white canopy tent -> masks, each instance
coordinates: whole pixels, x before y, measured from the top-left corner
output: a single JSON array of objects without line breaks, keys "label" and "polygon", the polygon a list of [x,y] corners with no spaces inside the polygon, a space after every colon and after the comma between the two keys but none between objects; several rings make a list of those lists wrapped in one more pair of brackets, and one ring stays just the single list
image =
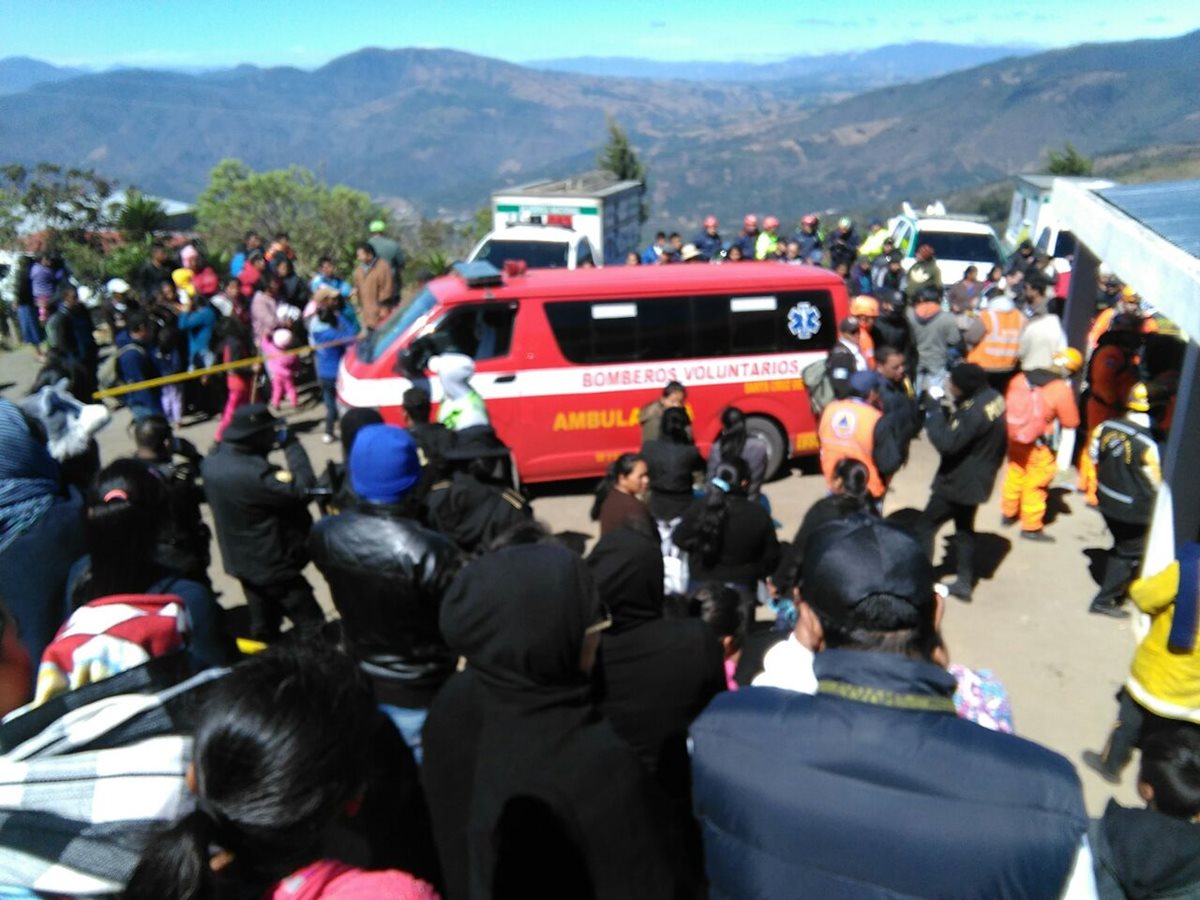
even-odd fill
[{"label": "white canopy tent", "polygon": [[1200,433],[1200,345],[1196,344],[1200,331],[1200,181],[1129,185],[1090,190],[1067,179],[1054,179],[1054,208],[1063,228],[1072,230],[1078,241],[1071,290],[1064,318],[1070,344],[1081,348],[1091,318],[1094,313],[1099,260],[1186,333],[1188,342],[1171,431],[1165,450],[1165,488],[1160,494],[1148,551],[1146,570],[1161,568],[1164,553],[1173,553],[1176,544],[1196,540],[1200,534],[1200,471],[1196,467],[1195,439]]}]

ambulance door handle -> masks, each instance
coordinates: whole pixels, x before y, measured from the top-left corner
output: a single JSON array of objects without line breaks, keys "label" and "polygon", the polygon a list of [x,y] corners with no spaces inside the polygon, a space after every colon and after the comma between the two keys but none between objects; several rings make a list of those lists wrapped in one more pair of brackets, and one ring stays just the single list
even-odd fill
[{"label": "ambulance door handle", "polygon": [[514,373],[495,377],[494,383],[499,384],[515,382],[516,376]]}]

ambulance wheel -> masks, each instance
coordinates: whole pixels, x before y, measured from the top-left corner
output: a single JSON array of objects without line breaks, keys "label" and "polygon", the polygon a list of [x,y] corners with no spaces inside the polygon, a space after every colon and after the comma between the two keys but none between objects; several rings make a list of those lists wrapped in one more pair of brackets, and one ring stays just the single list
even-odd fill
[{"label": "ambulance wheel", "polygon": [[767,463],[764,481],[771,481],[777,476],[787,462],[788,458],[787,450],[788,446],[787,439],[782,429],[773,419],[762,416],[752,415],[746,417],[746,424],[747,432],[760,438],[767,446]]}]

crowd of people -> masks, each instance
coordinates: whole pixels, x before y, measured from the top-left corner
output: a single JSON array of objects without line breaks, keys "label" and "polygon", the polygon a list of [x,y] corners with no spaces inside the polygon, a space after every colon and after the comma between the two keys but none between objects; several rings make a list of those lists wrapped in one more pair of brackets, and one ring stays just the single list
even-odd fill
[{"label": "crowd of people", "polygon": [[[337,409],[334,382],[341,355],[363,328],[371,328],[398,303],[405,256],[398,243],[386,235],[386,223],[375,220],[357,249],[352,277],[342,278],[332,257],[320,257],[310,277],[301,277],[288,234],[280,231],[269,245],[257,232],[248,231],[225,265],[208,258],[195,240],[174,250],[164,242],[154,242],[149,257],[127,278],[111,278],[104,286],[100,315],[113,350],[102,366],[91,311],[81,302],[79,289],[62,259],[51,252],[25,257],[11,280],[21,340],[32,347],[42,365],[35,388],[67,380],[70,394],[88,404],[96,391],[167,379],[119,394],[136,419],[162,414],[177,428],[188,411],[221,414],[218,442],[237,408],[260,392],[277,411],[285,403],[298,406],[297,380],[301,372],[319,387],[326,411],[325,440],[331,443],[336,437]],[[172,377],[240,359],[252,361],[217,376],[176,380]],[[315,347],[311,363],[301,357],[300,349]]]},{"label": "crowd of people", "polygon": [[[529,498],[511,487],[509,455],[470,384],[471,358],[447,351],[430,362],[447,398],[436,413],[421,386],[404,392],[402,426],[367,408],[338,417],[332,385],[341,348],[395,304],[402,254],[364,241],[351,283],[326,258],[310,281],[298,278],[287,236],[246,235],[224,284],[194,247],[175,264],[163,246],[103,308],[114,344],[112,373],[86,348],[69,281],[35,297],[32,310],[47,339],[36,397],[59,391],[87,404],[94,389],[262,355],[270,374],[270,402],[257,402],[254,370],[229,370],[217,445],[205,456],[176,430],[196,396],[149,385],[124,397],[134,419],[128,455],[102,461],[85,428],[74,453],[60,452],[42,408],[0,400],[0,844],[0,881],[11,896],[517,898],[996,896],[1066,897],[1189,896],[1200,890],[1200,665],[1195,554],[1136,582],[1181,360],[1177,337],[1129,290],[1104,278],[1092,348],[1069,348],[1036,254],[1019,251],[1006,270],[950,286],[893,276],[891,249],[872,231],[883,265],[864,272],[829,356],[807,371],[828,495],[809,508],[791,542],[780,542],[767,490],[768,448],[731,406],[707,455],[695,444],[685,385],[673,381],[640,411],[641,447],[615,459],[594,493],[597,539],[587,554],[540,523]],[[1142,810],[1111,805],[1089,824],[1076,771],[1065,758],[1014,733],[1008,699],[993,673],[952,662],[939,628],[947,600],[971,601],[976,583],[974,524],[1006,461],[1001,514],[1027,541],[1046,542],[1049,486],[1074,465],[1115,539],[1092,612],[1127,617],[1130,602],[1149,616],[1107,745],[1083,761],[1116,783],[1139,748]],[[866,253],[847,219],[828,237],[807,217],[795,241],[747,219],[744,249],[724,248],[714,218],[681,254],[774,256],[857,267]],[[319,473],[278,408],[295,397],[294,346],[310,343],[327,411],[323,435],[342,456]],[[940,457],[927,505],[910,529],[882,517],[889,492],[921,434]],[[246,622],[215,594],[209,569],[218,561],[244,594]],[[952,520],[955,580],[937,584],[935,536]],[[311,563],[326,583],[335,615],[327,616],[305,571]]]}]

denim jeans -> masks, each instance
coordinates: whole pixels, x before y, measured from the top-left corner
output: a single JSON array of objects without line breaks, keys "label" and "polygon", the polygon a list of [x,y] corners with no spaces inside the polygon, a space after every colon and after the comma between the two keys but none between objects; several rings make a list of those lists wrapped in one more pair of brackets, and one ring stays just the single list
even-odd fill
[{"label": "denim jeans", "polygon": [[948,374],[947,369],[943,368],[933,372],[918,371],[914,387],[914,391],[918,397],[931,387],[937,386],[943,388]]},{"label": "denim jeans", "polygon": [[319,379],[322,396],[325,407],[325,434],[333,435],[338,416],[336,380],[332,379]]},{"label": "denim jeans", "polygon": [[423,752],[422,731],[429,709],[421,708],[404,708],[386,704],[379,704],[379,708],[389,717],[411,750],[418,765],[422,763]]}]

